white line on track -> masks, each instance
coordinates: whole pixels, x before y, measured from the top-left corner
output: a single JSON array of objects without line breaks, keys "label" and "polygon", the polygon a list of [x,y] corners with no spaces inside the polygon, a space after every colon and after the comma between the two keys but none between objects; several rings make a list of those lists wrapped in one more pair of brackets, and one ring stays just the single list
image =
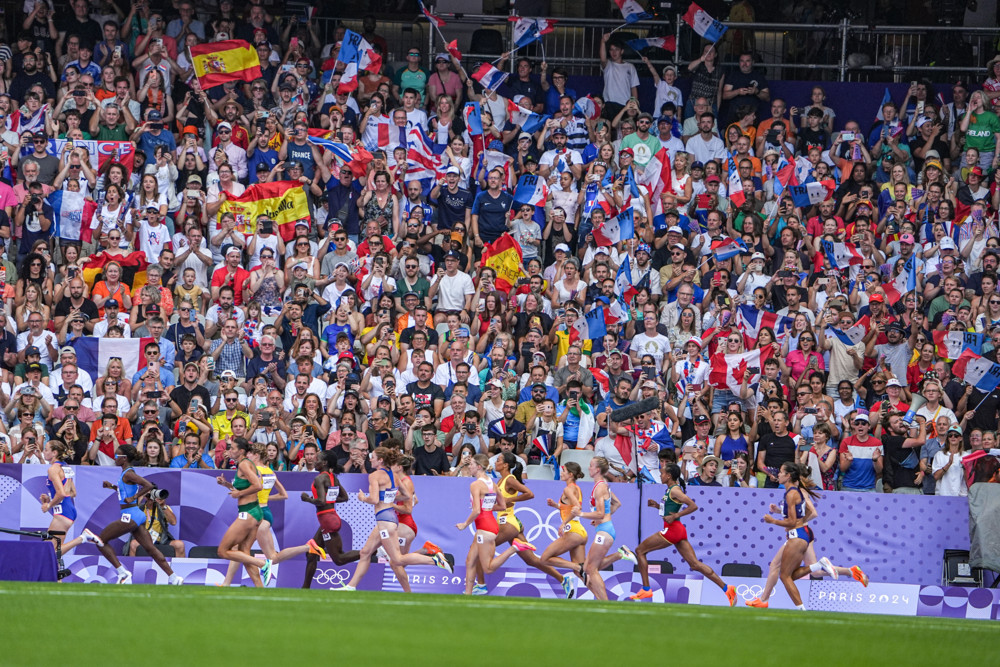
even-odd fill
[{"label": "white line on track", "polygon": [[[667,614],[675,617],[718,620],[718,614],[696,611],[681,605],[624,604],[620,607],[589,605],[573,605],[565,601],[548,600],[520,601],[509,599],[493,602],[487,601],[480,597],[473,600],[422,595],[417,599],[376,599],[362,592],[360,597],[349,591],[331,591],[330,595],[338,604],[377,605],[426,608],[430,607],[453,608],[460,605],[473,608],[531,611],[557,611],[562,614],[571,613],[660,616]],[[200,600],[204,599],[220,601],[254,601],[301,604],[306,598],[276,595],[256,594],[229,595],[217,593],[198,593],[196,597],[180,593],[176,588],[167,593],[160,587],[143,587],[131,588],[107,585],[99,590],[86,590],[59,586],[52,589],[32,589],[29,594],[67,597],[111,597],[141,599]],[[995,622],[987,623],[968,622],[976,619],[942,619],[938,629],[974,633],[996,633]],[[781,614],[754,614],[753,622],[787,622],[791,619],[809,621],[809,614],[798,616],[789,610]],[[854,626],[867,620],[869,615],[855,614],[848,618],[838,619],[825,615],[822,620],[824,624]],[[892,616],[891,621],[895,626],[908,625],[925,631],[928,627],[921,617]],[[23,595],[26,591],[0,588],[0,595]]]}]

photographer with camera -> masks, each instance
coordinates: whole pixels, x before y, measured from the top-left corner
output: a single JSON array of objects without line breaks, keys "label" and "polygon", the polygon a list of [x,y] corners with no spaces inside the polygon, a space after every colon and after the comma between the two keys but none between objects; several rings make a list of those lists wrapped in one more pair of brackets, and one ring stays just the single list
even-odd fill
[{"label": "photographer with camera", "polygon": [[87,451],[87,444],[90,438],[90,428],[87,423],[79,421],[80,401],[71,397],[66,399],[62,407],[65,412],[65,418],[61,422],[49,423],[49,435],[51,439],[60,440],[68,446],[71,453],[69,462],[76,466],[80,464]]},{"label": "photographer with camera", "polygon": [[20,441],[20,455],[16,457],[17,464],[42,464],[44,461],[41,454],[42,448],[40,444],[40,438],[34,430],[27,430],[22,433]]},{"label": "photographer with camera", "polygon": [[[183,541],[175,539],[170,532],[169,527],[177,525],[177,518],[174,511],[165,503],[170,494],[167,490],[154,487],[148,495],[143,508],[146,518],[145,525],[154,545],[170,545],[174,550],[173,558],[185,558],[186,547]],[[134,536],[128,544],[127,555],[135,557],[139,545]]]}]

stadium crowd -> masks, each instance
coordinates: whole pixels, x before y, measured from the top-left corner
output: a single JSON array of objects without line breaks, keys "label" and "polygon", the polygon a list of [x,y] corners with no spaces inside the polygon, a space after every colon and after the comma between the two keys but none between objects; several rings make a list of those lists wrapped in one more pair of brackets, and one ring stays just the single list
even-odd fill
[{"label": "stadium crowd", "polygon": [[[787,460],[808,463],[822,489],[965,495],[961,460],[972,451],[995,449],[999,396],[956,378],[951,365],[966,348],[995,363],[1000,341],[998,209],[1000,205],[1000,56],[992,60],[987,80],[951,83],[949,104],[939,105],[935,83],[915,81],[902,100],[887,101],[877,122],[826,106],[821,86],[806,100],[778,100],[751,52],[721,63],[711,44],[682,71],[635,60],[610,33],[599,44],[603,92],[578,96],[565,69],[517,57],[510,78],[495,90],[484,89],[449,55],[408,48],[404,64],[386,63],[361,73],[351,94],[340,93],[339,37],[324,44],[312,19],[277,21],[255,0],[241,12],[228,0],[209,13],[188,0],[168,4],[73,1],[60,17],[45,0],[26,0],[17,40],[1,47],[4,181],[0,183],[3,311],[0,461],[41,465],[48,440],[65,442],[70,464],[111,465],[118,444],[135,444],[151,467],[227,468],[231,438],[264,444],[271,469],[315,471],[318,451],[333,450],[345,472],[371,472],[370,452],[383,445],[412,454],[415,474],[468,476],[473,454],[512,452],[527,465],[545,465],[569,450],[591,450],[608,459],[616,480],[657,473],[660,450],[673,450],[688,484],[776,487],[778,470]],[[201,89],[187,47],[232,38],[254,45],[263,76]],[[255,183],[301,182],[310,210],[289,229],[267,217],[240,220],[225,205]],[[134,374],[117,358],[87,370],[80,345],[90,338],[149,338]],[[410,128],[420,127],[442,162],[431,184],[409,178]],[[517,241],[519,278],[511,286],[483,256],[508,236]],[[59,219],[76,191],[94,206],[92,237]],[[87,140],[133,142],[132,165],[90,155]],[[612,411],[655,396],[662,407],[620,424],[608,420]],[[515,201],[513,192],[526,174],[546,183],[540,202]],[[465,102],[478,102],[482,153],[473,154]],[[308,139],[320,135],[352,147],[350,164]],[[360,33],[380,56],[389,49],[369,16]],[[630,209],[635,234],[608,237]],[[656,87],[651,107],[638,103],[640,85]],[[514,121],[545,114],[533,133]],[[948,332],[972,334],[950,348]]]}]

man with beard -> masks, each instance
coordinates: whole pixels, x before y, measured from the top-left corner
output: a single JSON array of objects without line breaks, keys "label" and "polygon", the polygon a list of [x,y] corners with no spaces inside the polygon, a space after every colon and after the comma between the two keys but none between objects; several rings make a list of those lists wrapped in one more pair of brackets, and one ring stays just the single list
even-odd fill
[{"label": "man with beard", "polygon": [[[919,457],[920,449],[926,441],[926,421],[921,421],[919,426],[906,424],[899,413],[889,412],[887,407],[880,412],[881,422],[875,432],[875,437],[881,440],[883,447],[883,490],[896,494],[922,495],[922,490],[924,473],[923,464]],[[915,437],[911,435],[913,431],[917,432]]]}]

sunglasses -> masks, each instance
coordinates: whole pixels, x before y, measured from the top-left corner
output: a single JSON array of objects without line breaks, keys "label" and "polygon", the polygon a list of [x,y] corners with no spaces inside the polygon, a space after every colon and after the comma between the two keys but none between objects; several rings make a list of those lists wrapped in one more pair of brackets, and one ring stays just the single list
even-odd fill
[{"label": "sunglasses", "polygon": [[65,406],[65,411],[77,411],[79,408],[79,406],[70,406],[69,405]]}]

